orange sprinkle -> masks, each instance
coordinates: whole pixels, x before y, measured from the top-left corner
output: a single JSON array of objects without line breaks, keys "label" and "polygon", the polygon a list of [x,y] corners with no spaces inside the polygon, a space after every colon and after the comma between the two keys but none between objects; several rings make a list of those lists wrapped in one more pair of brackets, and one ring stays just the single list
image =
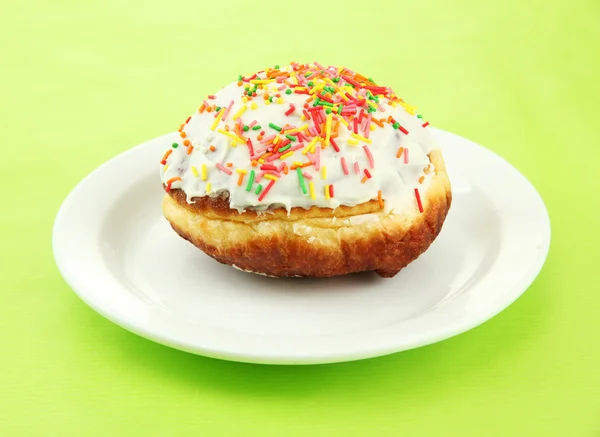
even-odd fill
[{"label": "orange sprinkle", "polygon": [[383,128],[384,127],[383,123],[375,118],[372,118],[372,122],[373,122],[378,125],[378,126]]},{"label": "orange sprinkle", "polygon": [[284,163],[283,171],[285,175],[286,174],[287,176],[288,172],[289,172],[287,163]]},{"label": "orange sprinkle", "polygon": [[257,137],[257,140],[260,141],[263,139],[263,136],[259,134]]},{"label": "orange sprinkle", "polygon": [[378,192],[378,200],[380,208],[382,208],[384,207],[384,203],[382,197],[382,192],[380,189]]},{"label": "orange sprinkle", "polygon": [[194,148],[192,145],[189,145],[187,149],[187,155],[190,155]]},{"label": "orange sprinkle", "polygon": [[369,178],[365,175],[361,181],[361,183],[362,183],[364,184],[368,179]]},{"label": "orange sprinkle", "polygon": [[238,178],[237,185],[240,186],[241,186],[245,175],[242,173],[240,173]]},{"label": "orange sprinkle", "polygon": [[392,118],[392,117],[393,116],[389,115],[386,121],[388,123],[390,123]]},{"label": "orange sprinkle", "polygon": [[198,111],[201,113],[204,112],[204,111],[206,108],[204,103],[199,107]]},{"label": "orange sprinkle", "polygon": [[176,181],[182,180],[181,177],[177,176],[175,177],[173,177],[169,179],[166,183],[169,185]]},{"label": "orange sprinkle", "polygon": [[269,98],[269,93],[265,93],[263,96],[264,100],[268,100]]},{"label": "orange sprinkle", "polygon": [[231,167],[234,165],[230,162],[229,162],[227,163],[226,164],[227,167]]},{"label": "orange sprinkle", "polygon": [[237,84],[238,86],[242,86],[242,81],[238,81]]},{"label": "orange sprinkle", "polygon": [[183,145],[185,146],[189,146],[190,145],[190,141],[187,139],[183,141]]},{"label": "orange sprinkle", "polygon": [[161,162],[166,161],[166,160],[170,155],[172,153],[172,149],[168,149],[170,150],[167,150],[161,161]]},{"label": "orange sprinkle", "polygon": [[207,112],[212,112],[213,108],[214,107],[210,106],[207,108]]},{"label": "orange sprinkle", "polygon": [[253,166],[251,167],[256,167],[258,165],[258,161],[256,160],[252,160],[251,165]]},{"label": "orange sprinkle", "polygon": [[188,135],[183,131],[181,131],[180,134],[181,137],[184,138]]},{"label": "orange sprinkle", "polygon": [[419,183],[422,184],[425,178],[426,177],[422,176],[419,178]]},{"label": "orange sprinkle", "polygon": [[228,125],[226,123],[225,127],[225,131],[229,132],[229,130],[230,130]]},{"label": "orange sprinkle", "polygon": [[183,125],[182,123],[178,129],[179,133],[180,132],[183,130],[184,124]]},{"label": "orange sprinkle", "polygon": [[234,130],[235,134],[239,136],[241,134],[240,131],[239,124],[235,124],[234,126]]},{"label": "orange sprinkle", "polygon": [[399,158],[401,157],[404,151],[404,147],[400,147],[397,152],[396,157]]},{"label": "orange sprinkle", "polygon": [[209,148],[210,151],[213,152],[216,150],[215,146],[213,145],[212,144]]}]

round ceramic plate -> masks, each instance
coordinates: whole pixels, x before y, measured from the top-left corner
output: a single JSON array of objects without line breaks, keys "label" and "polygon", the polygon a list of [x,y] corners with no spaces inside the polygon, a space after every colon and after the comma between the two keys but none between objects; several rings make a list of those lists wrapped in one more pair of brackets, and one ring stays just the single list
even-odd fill
[{"label": "round ceramic plate", "polygon": [[479,145],[449,133],[432,129],[445,157],[453,192],[453,203],[442,232],[427,252],[392,279],[382,279],[372,272],[327,279],[276,279],[245,273],[219,263],[176,235],[161,213],[162,189],[158,175],[160,157],[175,136],[171,134],[149,141],[112,159],[85,178],[64,201],[54,225],[53,242],[56,263],[67,282],[83,300],[105,317],[135,333],[168,346],[211,357],[248,362],[279,364],[304,364],[346,361],[388,354],[436,342],[471,329],[504,309],[526,290],[542,268],[550,243],[550,223],[544,203],[532,185],[510,164]]}]

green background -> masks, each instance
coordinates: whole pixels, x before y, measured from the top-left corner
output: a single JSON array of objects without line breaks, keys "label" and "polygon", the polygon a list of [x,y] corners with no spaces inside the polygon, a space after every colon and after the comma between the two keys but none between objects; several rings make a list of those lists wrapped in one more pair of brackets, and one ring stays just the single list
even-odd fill
[{"label": "green background", "polygon": [[[600,76],[600,1],[513,0],[490,2],[478,0],[324,2],[308,0],[294,2],[180,1],[107,0],[91,3],[72,0],[38,0],[6,3],[0,15],[0,108],[3,200],[0,217],[0,436],[309,436],[551,436],[600,437],[600,289],[597,251],[600,246],[598,187]],[[273,367],[224,362],[183,353],[142,339],[108,322],[83,304],[62,280],[54,264],[50,245],[53,220],[61,201],[81,178],[111,157],[143,141],[175,129],[206,95],[244,73],[293,60],[345,65],[394,87],[398,94],[417,106],[432,124],[482,143],[514,164],[538,188],[550,212],[554,235],[547,263],[532,287],[511,307],[477,329],[441,343],[385,357],[358,362],[310,367]]]}]

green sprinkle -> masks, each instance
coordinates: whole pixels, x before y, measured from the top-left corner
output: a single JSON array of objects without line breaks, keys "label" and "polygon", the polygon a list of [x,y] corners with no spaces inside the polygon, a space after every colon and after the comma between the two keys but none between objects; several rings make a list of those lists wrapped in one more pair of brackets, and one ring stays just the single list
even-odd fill
[{"label": "green sprinkle", "polygon": [[291,89],[287,89],[286,91],[286,95],[287,93],[288,95],[292,93],[292,90]]},{"label": "green sprinkle", "polygon": [[255,194],[258,194],[256,195],[260,194],[261,190],[262,192],[263,186],[260,184],[259,184],[256,189],[255,192]]},{"label": "green sprinkle", "polygon": [[420,119],[423,119],[423,116],[420,114],[419,114],[416,116]]},{"label": "green sprinkle", "polygon": [[339,77],[335,77],[334,79],[333,77],[333,82],[336,83],[338,83],[340,79]]},{"label": "green sprinkle", "polygon": [[313,75],[315,73],[313,72],[309,73],[304,76],[307,78]]},{"label": "green sprinkle", "polygon": [[291,148],[291,144],[288,144],[288,145],[284,147],[279,149],[278,152],[284,152],[290,148]]},{"label": "green sprinkle", "polygon": [[275,67],[274,68],[278,70],[280,69],[280,66],[279,65],[275,65]]},{"label": "green sprinkle", "polygon": [[215,110],[216,113],[218,113],[221,109],[220,105],[219,107],[218,105]]},{"label": "green sprinkle", "polygon": [[341,114],[343,109],[343,105],[341,102],[338,109],[338,114]]},{"label": "green sprinkle", "polygon": [[269,99],[269,100],[272,104],[274,97],[272,96],[270,96]]},{"label": "green sprinkle", "polygon": [[373,79],[372,78],[368,78],[369,82],[374,83],[375,83]]},{"label": "green sprinkle", "polygon": [[313,104],[313,108],[314,107],[320,104],[320,102],[321,102],[319,98],[317,98]]},{"label": "green sprinkle", "polygon": [[314,84],[314,82],[312,81],[310,81],[306,84],[309,86],[313,86]]},{"label": "green sprinkle", "polygon": [[331,114],[332,110],[328,108],[324,111],[328,114]]},{"label": "green sprinkle", "polygon": [[247,132],[249,129],[250,128],[246,125],[243,127],[243,131]]},{"label": "green sprinkle", "polygon": [[398,129],[400,125],[399,122],[395,122],[392,126],[394,129]]},{"label": "green sprinkle", "polygon": [[325,88],[324,86],[324,89],[332,93],[336,92],[335,91],[335,89],[334,88],[330,86],[326,86]]},{"label": "green sprinkle", "polygon": [[296,141],[297,138],[291,135],[287,134],[286,133],[286,137],[292,141]]},{"label": "green sprinkle", "polygon": [[278,126],[273,123],[269,123],[269,127],[270,127],[275,130],[278,131],[278,132],[282,130],[282,128]]},{"label": "green sprinkle", "polygon": [[305,195],[307,194],[307,190],[306,185],[304,180],[304,176],[302,175],[302,171],[301,167],[298,167],[296,168],[297,172],[299,181],[303,194]]},{"label": "green sprinkle", "polygon": [[177,148],[178,147],[178,143],[174,142],[172,145],[173,148]]},{"label": "green sprinkle", "polygon": [[241,75],[238,76],[238,81],[242,81],[243,80],[243,76]]},{"label": "green sprinkle", "polygon": [[261,125],[256,125],[252,127],[252,130],[257,130],[261,129]]},{"label": "green sprinkle", "polygon": [[246,189],[247,192],[251,191],[251,188],[254,181],[255,175],[255,171],[251,169],[250,176]]},{"label": "green sprinkle", "polygon": [[250,85],[247,85],[243,88],[247,91],[250,89]]},{"label": "green sprinkle", "polygon": [[333,104],[325,101],[320,101],[320,103],[321,105],[333,107]]}]

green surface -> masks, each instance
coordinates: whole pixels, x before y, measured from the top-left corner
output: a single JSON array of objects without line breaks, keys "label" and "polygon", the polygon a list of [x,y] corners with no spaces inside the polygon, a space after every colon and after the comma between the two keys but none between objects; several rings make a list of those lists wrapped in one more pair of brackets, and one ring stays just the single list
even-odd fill
[{"label": "green surface", "polygon": [[[390,2],[372,1],[331,3],[322,1],[278,2],[276,7],[266,7],[267,2],[213,1],[115,1],[38,0],[6,3],[0,15],[0,104],[3,200],[0,217],[0,351],[0,436],[224,436],[228,437],[431,436],[497,436],[592,437],[600,435],[600,325],[598,197],[600,73],[599,1],[512,0],[492,2],[476,0]],[[105,320],[82,303],[61,279],[53,261],[50,244],[52,223],[60,203],[79,180],[104,161],[134,145],[174,129],[207,94],[243,73],[294,60],[346,65],[392,87],[409,102],[417,104],[432,124],[480,142],[509,160],[537,186],[550,211],[554,235],[547,264],[531,288],[512,307],[473,331],[434,345],[386,357],[345,364],[305,367],[272,367],[223,362],[179,352],[135,336]]]}]

